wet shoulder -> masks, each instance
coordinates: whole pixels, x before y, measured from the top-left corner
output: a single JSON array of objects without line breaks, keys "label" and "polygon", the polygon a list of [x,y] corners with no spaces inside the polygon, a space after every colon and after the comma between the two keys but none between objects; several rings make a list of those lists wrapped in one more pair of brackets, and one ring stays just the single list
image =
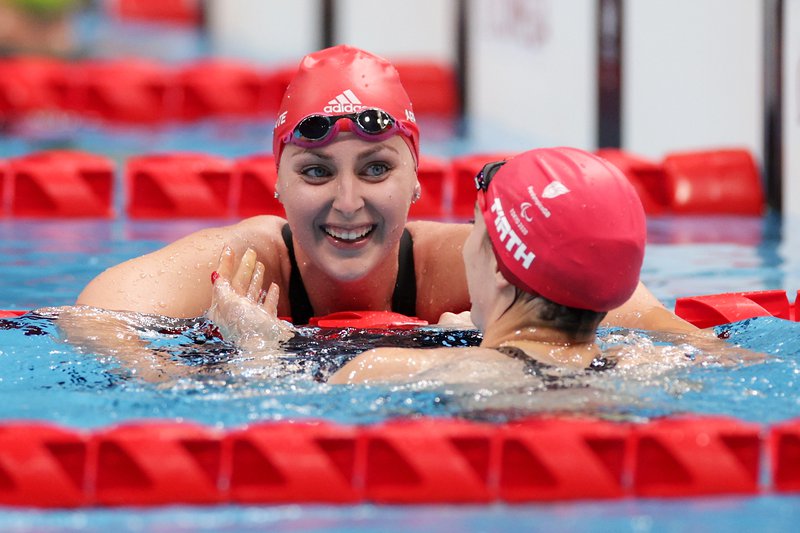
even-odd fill
[{"label": "wet shoulder", "polygon": [[418,262],[424,262],[432,265],[441,264],[442,260],[448,261],[454,258],[461,262],[461,253],[463,245],[470,231],[471,226],[467,224],[444,223],[427,221],[414,221],[407,224],[407,228],[413,239],[415,258]]},{"label": "wet shoulder", "polygon": [[417,316],[436,323],[443,312],[459,313],[470,309],[462,251],[463,245],[472,227],[467,224],[442,223],[425,221],[417,221],[406,224],[414,242],[414,258],[417,283]]}]

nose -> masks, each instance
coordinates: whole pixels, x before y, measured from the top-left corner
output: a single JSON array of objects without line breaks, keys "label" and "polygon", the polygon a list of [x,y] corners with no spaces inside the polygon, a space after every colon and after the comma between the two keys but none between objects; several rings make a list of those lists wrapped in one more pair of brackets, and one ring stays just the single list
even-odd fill
[{"label": "nose", "polygon": [[336,185],[335,194],[333,202],[333,208],[347,217],[354,214],[364,207],[364,200],[361,180],[356,176],[351,173],[344,173],[336,181]]}]

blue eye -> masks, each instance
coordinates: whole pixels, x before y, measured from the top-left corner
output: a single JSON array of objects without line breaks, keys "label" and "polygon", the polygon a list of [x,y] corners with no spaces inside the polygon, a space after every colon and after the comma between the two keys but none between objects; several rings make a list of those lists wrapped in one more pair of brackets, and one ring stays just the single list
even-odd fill
[{"label": "blue eye", "polygon": [[313,180],[319,180],[331,176],[331,172],[327,169],[321,166],[316,165],[305,168],[301,170],[301,174],[307,178]]},{"label": "blue eye", "polygon": [[369,177],[380,177],[387,173],[391,169],[388,165],[384,163],[371,163],[364,168],[363,174]]}]

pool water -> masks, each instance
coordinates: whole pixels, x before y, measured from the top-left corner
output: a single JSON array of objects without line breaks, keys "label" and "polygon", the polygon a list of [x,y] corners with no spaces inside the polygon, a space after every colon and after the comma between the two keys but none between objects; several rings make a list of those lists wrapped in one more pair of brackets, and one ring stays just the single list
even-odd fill
[{"label": "pool water", "polygon": [[153,357],[132,361],[111,355],[94,353],[79,342],[66,342],[56,309],[17,318],[0,319],[0,399],[0,419],[50,420],[71,427],[96,428],[129,420],[156,418],[190,420],[217,427],[230,428],[265,420],[320,418],[346,424],[369,424],[407,415],[456,416],[499,423],[535,413],[575,413],[610,419],[640,421],[684,412],[726,415],[757,423],[772,423],[796,417],[800,409],[794,393],[800,356],[800,324],[773,318],[758,318],[715,328],[730,343],[767,355],[763,363],[724,365],[711,358],[704,364],[690,364],[683,353],[701,353],[672,339],[666,341],[650,333],[602,328],[598,339],[605,348],[624,347],[635,352],[649,349],[654,345],[670,346],[679,366],[656,364],[595,374],[508,377],[502,384],[481,378],[479,371],[472,382],[443,386],[434,377],[412,384],[346,387],[325,385],[327,376],[357,353],[376,346],[466,346],[480,343],[478,331],[429,328],[376,332],[305,327],[284,348],[289,353],[276,360],[269,355],[239,353],[234,347],[212,335],[213,325],[204,319],[179,320],[130,314],[128,326],[114,326],[119,331],[129,331],[144,339]]}]

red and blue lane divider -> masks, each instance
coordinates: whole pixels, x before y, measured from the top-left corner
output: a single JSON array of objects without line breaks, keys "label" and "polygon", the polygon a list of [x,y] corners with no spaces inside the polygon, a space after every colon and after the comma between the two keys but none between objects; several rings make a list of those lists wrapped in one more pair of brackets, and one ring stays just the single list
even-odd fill
[{"label": "red and blue lane divider", "polygon": [[[791,493],[800,491],[800,419],[776,425],[764,433],[758,425],[720,417],[688,417],[664,419],[637,425],[576,418],[533,418],[500,425],[432,418],[397,420],[369,426],[354,426],[315,421],[261,423],[224,432],[197,424],[156,421],[133,422],[92,431],[80,431],[40,422],[7,422],[0,426],[0,505],[47,507],[238,503],[242,504],[317,503],[517,503],[574,500]],[[758,482],[762,456],[770,459],[770,480],[764,487]]]},{"label": "red and blue lane divider", "polygon": [[[276,170],[272,154],[257,154],[232,160],[208,154],[180,152],[144,154],[128,158],[123,173],[126,215],[132,219],[239,218],[262,214],[284,215],[283,206],[275,198]],[[752,156],[745,150],[719,150],[668,154],[662,163],[651,162],[622,151],[605,149],[597,152],[619,167],[638,191],[646,211],[652,215],[677,214],[716,214],[761,215],[764,201],[759,174]],[[112,196],[116,170],[112,160],[103,156],[77,151],[46,151],[0,161],[0,216],[44,218],[84,217],[109,218],[114,217]],[[471,217],[476,196],[473,178],[486,162],[513,157],[513,153],[462,155],[450,160],[428,156],[421,156],[418,175],[422,191],[421,198],[410,207],[409,217],[416,218]],[[224,91],[212,91],[216,94],[229,94]]]}]

